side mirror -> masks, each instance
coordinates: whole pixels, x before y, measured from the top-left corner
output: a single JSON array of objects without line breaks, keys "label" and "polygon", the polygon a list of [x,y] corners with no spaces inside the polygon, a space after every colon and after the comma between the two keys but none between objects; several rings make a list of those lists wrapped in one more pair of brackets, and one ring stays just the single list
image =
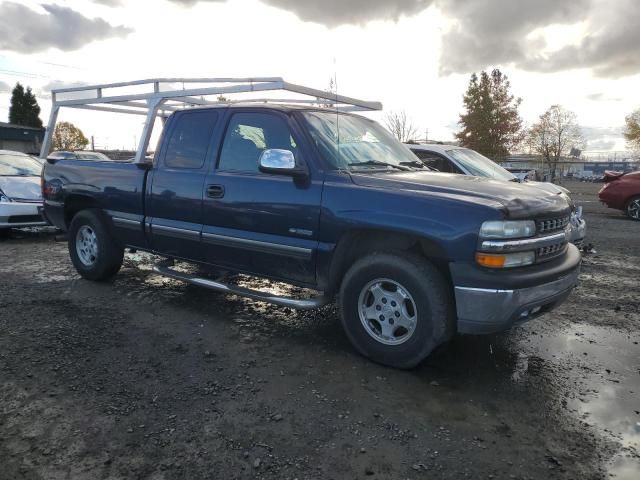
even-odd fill
[{"label": "side mirror", "polygon": [[265,149],[259,159],[259,171],[266,173],[296,176],[303,176],[307,174],[307,170],[296,165],[294,154],[291,151],[282,149]]}]

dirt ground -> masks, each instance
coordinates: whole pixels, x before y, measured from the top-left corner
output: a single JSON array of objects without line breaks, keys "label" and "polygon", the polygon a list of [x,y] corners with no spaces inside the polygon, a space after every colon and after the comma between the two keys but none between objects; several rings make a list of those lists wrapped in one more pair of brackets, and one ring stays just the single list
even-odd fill
[{"label": "dirt ground", "polygon": [[640,225],[599,204],[595,195],[600,184],[574,183],[567,185],[585,210],[589,241],[597,252],[585,255],[580,285],[564,305],[550,314],[498,336],[460,337],[414,371],[399,371],[375,365],[354,353],[341,330],[334,307],[302,313],[214,293],[151,274],[148,256],[129,254],[125,266],[112,283],[97,284],[81,280],[72,268],[65,246],[50,231],[17,232],[0,243],[0,479],[362,479],[479,479],[640,479],[640,297]]}]

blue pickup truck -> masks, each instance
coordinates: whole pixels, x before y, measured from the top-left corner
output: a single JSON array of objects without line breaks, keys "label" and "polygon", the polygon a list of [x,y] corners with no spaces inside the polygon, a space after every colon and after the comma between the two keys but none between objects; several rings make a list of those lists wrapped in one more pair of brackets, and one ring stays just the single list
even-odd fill
[{"label": "blue pickup truck", "polygon": [[576,247],[568,243],[570,208],[564,197],[522,184],[501,182],[490,179],[424,171],[413,154],[376,123],[359,115],[308,106],[226,104],[180,110],[168,116],[153,161],[136,163],[48,159],[42,172],[44,214],[50,223],[68,232],[69,255],[81,277],[97,281],[109,279],[119,271],[126,248],[152,252],[172,260],[184,261],[210,268],[268,278],[319,291],[309,298],[286,298],[172,268],[169,261],[156,267],[156,272],[203,286],[295,308],[314,308],[338,298],[342,326],[355,349],[372,360],[400,368],[412,367],[457,333],[480,334],[498,332],[548,311],[563,301],[576,285],[581,257]]}]

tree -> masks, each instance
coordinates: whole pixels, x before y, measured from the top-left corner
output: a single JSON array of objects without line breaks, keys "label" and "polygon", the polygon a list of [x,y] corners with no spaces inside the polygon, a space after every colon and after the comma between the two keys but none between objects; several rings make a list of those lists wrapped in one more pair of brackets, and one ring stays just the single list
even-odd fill
[{"label": "tree", "polygon": [[574,151],[578,151],[584,142],[580,128],[575,114],[559,105],[553,105],[540,116],[538,121],[530,128],[527,139],[532,150],[541,155],[551,175],[551,181],[555,180],[558,166],[563,157],[570,155]]},{"label": "tree", "polygon": [[405,111],[397,112],[392,111],[386,114],[384,122],[387,128],[400,142],[408,142],[414,139],[417,133],[417,129],[408,118]]},{"label": "tree", "polygon": [[467,90],[463,97],[465,112],[460,115],[459,123],[461,130],[455,134],[461,145],[477,151],[490,158],[495,158],[507,156],[510,150],[518,146],[524,138],[522,120],[518,112],[518,108],[521,103],[521,98],[516,98],[510,92],[511,85],[507,77],[500,70],[496,69],[489,74],[483,70],[479,75],[472,74]]},{"label": "tree", "polygon": [[11,102],[9,113],[9,122],[14,124],[31,127],[41,128],[43,125],[39,115],[41,110],[33,93],[30,87],[25,90],[23,86],[18,82],[12,91]]},{"label": "tree", "polygon": [[626,117],[625,120],[624,136],[627,141],[630,148],[634,150],[640,150],[640,108],[639,108]]},{"label": "tree", "polygon": [[89,142],[81,130],[76,127],[71,123],[67,122],[61,122],[56,125],[52,140],[52,146],[53,150],[75,151],[84,149]]}]

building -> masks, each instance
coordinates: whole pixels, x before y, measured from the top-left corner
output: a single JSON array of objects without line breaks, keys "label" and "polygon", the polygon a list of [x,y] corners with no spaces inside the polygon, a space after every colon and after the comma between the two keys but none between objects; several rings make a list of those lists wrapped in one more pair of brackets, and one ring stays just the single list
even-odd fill
[{"label": "building", "polygon": [[0,150],[8,150],[17,151],[29,154],[39,154],[45,132],[45,128],[37,128],[18,125],[2,122],[0,122]]}]

